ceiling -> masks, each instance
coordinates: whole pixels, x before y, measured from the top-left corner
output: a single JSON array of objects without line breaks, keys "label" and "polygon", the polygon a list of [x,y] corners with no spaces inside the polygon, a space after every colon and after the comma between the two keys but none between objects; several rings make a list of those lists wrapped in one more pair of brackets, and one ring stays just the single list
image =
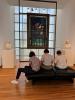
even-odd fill
[{"label": "ceiling", "polygon": [[[51,4],[48,2],[43,3],[45,2],[36,2],[36,0],[35,1],[27,0],[21,0],[20,1],[22,5],[26,6],[30,6],[43,7],[48,7],[46,8],[54,6],[53,7],[56,5],[52,4]],[[57,7],[59,8],[63,8],[66,3],[68,3],[69,0],[40,0],[43,1],[57,1]],[[19,0],[7,0],[7,2],[11,5],[18,5],[18,2]]]}]

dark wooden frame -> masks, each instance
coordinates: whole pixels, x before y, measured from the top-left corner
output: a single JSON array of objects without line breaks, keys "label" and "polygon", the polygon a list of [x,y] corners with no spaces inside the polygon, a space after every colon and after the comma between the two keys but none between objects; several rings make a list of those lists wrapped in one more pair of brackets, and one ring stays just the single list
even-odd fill
[{"label": "dark wooden frame", "polygon": [[[27,48],[32,48],[37,49],[35,48],[39,49],[44,48],[48,48],[48,44],[49,30],[49,15],[47,14],[40,14],[28,13],[27,16]],[[41,28],[35,29],[35,27],[33,27],[37,24],[41,25],[40,24],[41,23],[43,27],[44,25],[44,27],[42,30]],[[42,31],[42,35],[41,33]],[[35,25],[34,24],[35,22]]]}]

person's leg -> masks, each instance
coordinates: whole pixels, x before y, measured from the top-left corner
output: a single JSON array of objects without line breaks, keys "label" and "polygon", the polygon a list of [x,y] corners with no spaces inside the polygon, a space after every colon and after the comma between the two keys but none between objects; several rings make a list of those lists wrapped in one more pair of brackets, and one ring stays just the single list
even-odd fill
[{"label": "person's leg", "polygon": [[[25,80],[28,84],[28,81],[27,76],[30,74],[34,73],[34,72],[31,67],[32,66],[25,66],[24,72],[25,74]],[[23,71],[22,70],[22,72],[23,72]]]},{"label": "person's leg", "polygon": [[25,68],[18,68],[17,75],[16,76],[16,80],[18,80],[22,71],[23,72],[25,73]]},{"label": "person's leg", "polygon": [[21,74],[21,72],[25,73],[25,78],[28,79],[26,77],[27,75],[35,73],[32,69],[31,66],[26,66],[23,68],[19,68],[17,72],[16,79],[17,80],[18,80]]},{"label": "person's leg", "polygon": [[11,81],[11,83],[16,84],[18,84],[18,80],[21,74],[21,72],[25,73],[25,79],[27,83],[28,81],[26,76],[35,72],[32,70],[31,66],[26,66],[23,68],[19,68],[16,75],[16,80]]},{"label": "person's leg", "polygon": [[62,70],[56,66],[55,67],[56,70]]},{"label": "person's leg", "polygon": [[18,80],[22,71],[23,73],[25,68],[18,68],[17,75],[16,76],[16,80],[12,80],[11,83],[14,84],[18,84]]},{"label": "person's leg", "polygon": [[25,74],[26,76],[29,75],[37,73],[36,72],[32,70],[31,66],[25,66]]}]

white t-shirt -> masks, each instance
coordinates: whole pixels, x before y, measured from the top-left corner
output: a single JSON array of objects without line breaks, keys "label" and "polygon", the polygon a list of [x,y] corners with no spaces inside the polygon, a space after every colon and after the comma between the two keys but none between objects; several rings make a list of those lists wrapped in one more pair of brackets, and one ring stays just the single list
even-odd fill
[{"label": "white t-shirt", "polygon": [[29,59],[29,60],[31,64],[32,70],[37,71],[40,69],[40,60],[35,56],[34,56]]},{"label": "white t-shirt", "polygon": [[63,55],[58,55],[60,56],[56,56],[55,59],[56,66],[61,69],[63,69],[67,68],[67,60],[65,56]]},{"label": "white t-shirt", "polygon": [[53,56],[48,53],[47,53],[43,55],[42,56],[41,61],[42,61],[44,65],[48,66],[52,65],[53,60]]}]

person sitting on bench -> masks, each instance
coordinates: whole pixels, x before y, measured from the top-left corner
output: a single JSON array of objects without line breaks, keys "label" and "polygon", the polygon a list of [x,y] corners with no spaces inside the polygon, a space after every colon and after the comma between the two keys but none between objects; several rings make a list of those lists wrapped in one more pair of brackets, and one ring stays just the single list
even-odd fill
[{"label": "person sitting on bench", "polygon": [[67,64],[67,60],[64,54],[61,54],[63,53],[59,50],[55,53],[57,53],[57,56],[55,58],[55,67],[53,68],[58,69],[67,69],[68,68]]},{"label": "person sitting on bench", "polygon": [[[24,68],[18,68],[17,75],[16,76],[16,80],[11,81],[11,83],[16,84],[18,83],[18,80],[20,76],[21,72],[25,73],[25,77],[27,75],[33,74],[39,71],[40,69],[40,60],[36,57],[34,52],[32,50],[29,54],[30,59],[29,60],[29,66],[25,66]],[[27,82],[27,79],[26,80]]]},{"label": "person sitting on bench", "polygon": [[44,53],[42,56],[41,61],[41,68],[47,70],[52,69],[53,60],[54,60],[52,55],[48,53],[50,52],[48,51],[50,50],[46,49],[45,48]]}]

